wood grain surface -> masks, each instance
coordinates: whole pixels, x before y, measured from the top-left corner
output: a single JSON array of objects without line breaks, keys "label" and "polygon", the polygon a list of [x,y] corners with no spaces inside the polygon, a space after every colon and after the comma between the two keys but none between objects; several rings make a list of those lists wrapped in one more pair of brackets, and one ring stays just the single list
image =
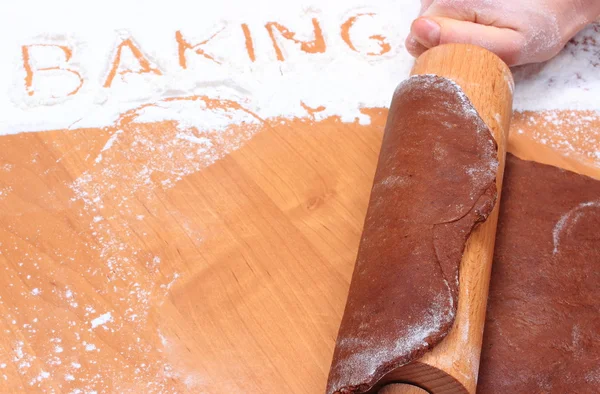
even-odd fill
[{"label": "wood grain surface", "polygon": [[[102,129],[60,130],[0,137],[0,331],[0,392],[113,393],[143,392],[154,393],[323,393],[356,254],[387,110],[376,108],[363,110],[371,117],[371,124],[343,123],[337,118],[263,121],[258,130],[230,130],[216,148],[221,153],[212,160],[198,161],[193,145],[172,145],[179,131],[175,122],[137,124],[134,117],[125,117],[116,125]],[[563,165],[600,178],[600,170],[584,157],[590,149],[581,141],[571,141],[582,149],[568,156],[539,143],[535,133],[550,133],[542,126],[547,114],[515,114],[509,149],[527,158]],[[591,134],[600,135],[600,118],[570,111],[552,116],[585,118]],[[554,126],[568,134],[569,122]]]}]

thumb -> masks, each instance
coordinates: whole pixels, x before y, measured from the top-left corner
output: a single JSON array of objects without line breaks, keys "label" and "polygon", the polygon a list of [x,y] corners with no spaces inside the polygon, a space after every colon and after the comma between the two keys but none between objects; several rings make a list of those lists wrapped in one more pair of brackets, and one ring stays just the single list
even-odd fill
[{"label": "thumb", "polygon": [[421,4],[420,15],[421,15],[428,10],[428,9],[432,4],[434,0],[421,0]]},{"label": "thumb", "polygon": [[442,17],[432,17],[428,16],[419,18],[414,21],[411,27],[411,35],[418,43],[427,48],[434,47],[441,44],[452,43],[460,43],[477,45],[485,48],[495,53],[509,65],[514,65],[518,64],[525,41],[522,35],[518,32],[512,29],[484,25],[472,22],[458,20]]}]

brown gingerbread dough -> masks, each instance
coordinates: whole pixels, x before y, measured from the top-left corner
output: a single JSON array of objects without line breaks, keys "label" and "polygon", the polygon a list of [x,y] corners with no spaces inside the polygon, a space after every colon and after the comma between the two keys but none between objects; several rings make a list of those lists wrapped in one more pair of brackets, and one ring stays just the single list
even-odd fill
[{"label": "brown gingerbread dough", "polygon": [[393,97],[383,139],[381,151],[346,307],[339,331],[326,393],[368,393],[385,374],[420,357],[444,338],[453,324],[458,300],[458,271],[466,241],[475,226],[487,218],[496,201],[497,148],[490,131],[459,87],[448,79],[430,75],[419,75],[409,79],[399,86]]},{"label": "brown gingerbread dough", "polygon": [[600,181],[546,165],[520,160],[510,154],[507,159],[484,336],[477,394],[502,394],[561,393],[594,394],[600,391]]}]

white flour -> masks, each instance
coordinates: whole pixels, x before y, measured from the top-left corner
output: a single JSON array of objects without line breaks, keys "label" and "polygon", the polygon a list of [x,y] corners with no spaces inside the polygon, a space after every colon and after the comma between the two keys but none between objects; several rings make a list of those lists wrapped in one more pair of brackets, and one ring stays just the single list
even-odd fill
[{"label": "white flour", "polygon": [[[418,8],[418,1],[374,1],[365,9],[363,1],[298,2],[294,4],[273,1],[239,2],[234,6],[215,3],[206,8],[186,1],[171,2],[167,8],[162,2],[126,3],[111,0],[78,14],[84,16],[76,22],[70,16],[82,7],[73,1],[59,0],[49,8],[73,10],[50,19],[45,15],[58,13],[48,10],[29,15],[29,7],[22,6],[1,25],[3,36],[12,38],[0,41],[0,52],[9,59],[0,65],[0,90],[7,94],[0,95],[0,108],[7,109],[0,117],[0,134],[72,127],[100,127],[112,124],[124,111],[169,97],[200,95],[236,101],[263,118],[279,116],[302,117],[309,115],[301,103],[312,108],[322,105],[326,107],[321,116],[339,115],[348,122],[358,118],[367,123],[369,118],[359,112],[361,106],[387,106],[394,88],[409,73],[412,59],[405,51],[402,44]],[[129,37],[145,56],[148,69],[160,71],[135,74],[117,75],[106,88],[118,45]],[[32,44],[64,45],[72,51],[71,61],[66,62],[67,53],[57,46],[37,46],[28,48],[33,77],[29,92],[26,88],[22,46]],[[267,23],[274,22],[294,33],[298,42],[315,40],[314,17],[322,34],[313,48],[284,38],[277,26]],[[130,47],[124,47],[118,71],[141,69],[140,63],[132,54]],[[177,31],[180,37],[191,45],[210,40],[200,47],[204,55],[187,49],[183,65],[178,53]],[[205,129],[223,125],[221,117],[192,115]],[[346,43],[341,34],[343,24],[354,17],[356,22],[347,30],[350,38]],[[247,36],[251,37],[253,56],[247,48]],[[80,84],[79,76],[84,81],[77,93],[69,96]],[[34,71],[59,66],[62,70]],[[14,19],[28,21],[14,27]],[[270,30],[277,44],[273,43]],[[384,49],[387,53],[377,56]]]},{"label": "white flour", "polygon": [[438,332],[454,318],[453,301],[452,297],[439,294],[433,301],[429,310],[425,311],[421,323],[407,330],[400,321],[396,332],[402,332],[406,335],[400,335],[395,343],[390,344],[378,342],[372,338],[347,338],[336,345],[341,349],[346,348],[354,349],[352,354],[337,368],[334,379],[328,383],[327,393],[347,385],[357,385],[366,381],[377,372],[377,369],[383,365],[392,363],[401,354],[406,354],[411,351],[427,348],[430,344],[427,342],[431,336]]},{"label": "white flour", "polygon": [[111,312],[108,312],[96,318],[91,321],[91,325],[92,329],[97,328],[95,327],[101,326],[111,321],[112,319]]},{"label": "white flour", "polygon": [[579,204],[579,205],[561,216],[561,217],[556,224],[553,230],[553,255],[555,255],[559,252],[560,244],[560,237],[565,231],[569,231],[570,227],[576,224],[577,222],[584,214],[583,210],[590,208],[595,209],[600,209],[600,200],[598,201],[591,201]]},{"label": "white flour", "polygon": [[[124,111],[167,98],[195,95],[234,100],[263,119],[280,116],[308,117],[307,108],[324,107],[318,118],[337,114],[345,121],[369,122],[369,118],[358,110],[362,107],[386,107],[397,84],[407,76],[413,61],[402,46],[411,22],[418,12],[418,0],[330,1],[279,2],[272,0],[221,4],[216,2],[207,7],[181,0],[170,2],[167,8],[163,2],[106,1],[90,6],[69,0],[57,0],[49,3],[39,1],[33,14],[31,4],[13,3],[15,9],[0,15],[0,51],[5,59],[0,64],[0,134],[64,128],[101,127],[113,124]],[[600,110],[600,74],[598,70],[599,48],[592,39],[600,40],[600,28],[588,28],[582,39],[534,74],[531,67],[519,71],[515,102],[517,110],[570,109]],[[182,122],[207,129],[222,127],[240,120],[205,111],[200,114],[184,108],[181,102],[172,107],[141,114],[143,120],[178,117]],[[208,41],[178,56],[179,41],[193,45]],[[32,78],[27,87],[23,45],[26,49]],[[123,45],[119,64],[113,64],[120,43],[129,39],[132,46]],[[282,37],[283,26],[296,35],[291,39]],[[141,61],[134,57],[132,45],[144,56]]]},{"label": "white flour", "polygon": [[549,62],[538,65],[530,65],[515,69],[515,75],[516,87],[514,99],[514,105],[517,110],[530,110],[534,111],[553,110],[587,110],[600,111],[600,37],[600,22],[587,27],[568,43],[561,53]]}]

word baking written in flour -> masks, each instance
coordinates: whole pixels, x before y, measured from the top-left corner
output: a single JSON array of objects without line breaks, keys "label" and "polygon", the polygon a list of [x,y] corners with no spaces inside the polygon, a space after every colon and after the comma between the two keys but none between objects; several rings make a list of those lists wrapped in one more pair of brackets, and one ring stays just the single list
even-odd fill
[{"label": "word baking written in flour", "polygon": [[[43,42],[22,45],[22,56],[25,73],[25,87],[29,97],[40,93],[41,87],[36,86],[35,79],[45,74],[56,80],[65,80],[70,87],[67,91],[62,92],[62,97],[73,96],[79,93],[86,82],[85,71],[80,69],[78,62],[73,61],[76,49],[69,45]],[[108,66],[108,70],[101,84],[103,88],[111,88],[117,76],[123,78],[128,74],[142,74],[153,75],[159,78],[167,73],[143,49],[131,34],[124,33],[114,49]],[[175,31],[173,41],[177,48],[177,63],[181,70],[188,70],[189,56],[193,54],[219,66],[223,63],[206,48],[206,47],[228,28],[230,33],[237,28],[239,39],[243,40],[248,62],[257,62],[257,54],[255,48],[255,38],[248,24],[242,23],[239,25],[223,27],[207,38],[193,41],[179,30]],[[299,39],[298,34],[280,22],[268,22],[264,25],[265,33],[269,37],[277,62],[286,62],[285,45],[293,45],[306,54],[326,53],[328,45],[319,18],[311,18],[312,27],[311,38]],[[381,34],[368,34],[363,37],[356,37],[354,26],[364,18],[374,18],[376,13],[364,12],[349,17],[340,25],[339,36],[349,51],[372,57],[382,56],[391,51],[392,47],[387,38]],[[366,39],[372,43],[368,48],[357,41]],[[52,95],[53,99],[61,96]]]}]

